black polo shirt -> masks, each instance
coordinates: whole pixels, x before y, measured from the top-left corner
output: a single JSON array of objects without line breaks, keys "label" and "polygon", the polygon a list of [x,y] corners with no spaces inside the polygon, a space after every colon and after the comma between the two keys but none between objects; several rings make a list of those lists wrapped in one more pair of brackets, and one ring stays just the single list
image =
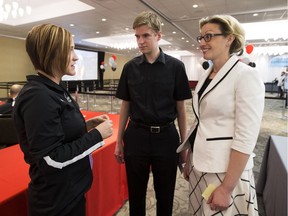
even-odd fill
[{"label": "black polo shirt", "polygon": [[179,60],[162,52],[160,48],[160,54],[156,61],[152,64],[146,61],[146,59],[144,55],[136,57],[125,64],[121,76],[116,94],[117,98],[130,102],[130,111],[129,116],[133,121],[146,124],[164,124],[175,120],[177,116],[176,103],[178,101],[188,99],[192,97],[184,64]]}]

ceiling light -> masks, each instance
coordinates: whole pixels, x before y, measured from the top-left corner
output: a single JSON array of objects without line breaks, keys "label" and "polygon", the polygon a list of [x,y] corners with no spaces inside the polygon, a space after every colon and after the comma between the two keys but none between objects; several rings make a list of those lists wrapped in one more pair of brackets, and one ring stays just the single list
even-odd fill
[{"label": "ceiling light", "polygon": [[[0,0],[0,22],[7,20],[11,18],[15,19],[25,16],[23,15],[27,16],[31,15],[32,9],[32,8],[30,5],[20,4],[16,1],[11,2],[11,1],[4,0]],[[23,3],[22,1],[21,3]],[[25,7],[25,11],[24,9]]]},{"label": "ceiling light", "polygon": [[[81,12],[96,9],[78,0],[51,0],[47,1],[25,0],[0,0],[0,23],[5,25],[16,26],[25,24],[29,23],[38,22],[49,19],[63,16]],[[5,7],[6,4],[11,5]],[[13,18],[14,15],[17,18]],[[9,12],[8,14],[7,8]],[[53,13],[50,12],[53,11]]]},{"label": "ceiling light", "polygon": [[254,13],[253,16],[258,16],[259,14],[258,13]]},{"label": "ceiling light", "polygon": [[199,5],[195,4],[191,7],[196,8],[198,8],[198,6]]},{"label": "ceiling light", "polygon": [[102,18],[102,20],[104,23],[107,19],[106,18]]},{"label": "ceiling light", "polygon": [[182,57],[180,56],[191,56],[195,55],[195,54],[189,51],[185,50],[178,50],[176,49],[175,51],[171,51],[165,50],[165,53],[179,59]]},{"label": "ceiling light", "polygon": [[[86,39],[82,40],[84,41],[97,44],[103,46],[109,47],[115,49],[121,50],[130,49],[134,49],[138,48],[138,46],[134,34],[130,34],[128,35],[121,35],[105,37],[95,38]],[[165,39],[161,39],[159,42],[159,45],[167,45],[171,44],[169,42],[164,40]]]}]

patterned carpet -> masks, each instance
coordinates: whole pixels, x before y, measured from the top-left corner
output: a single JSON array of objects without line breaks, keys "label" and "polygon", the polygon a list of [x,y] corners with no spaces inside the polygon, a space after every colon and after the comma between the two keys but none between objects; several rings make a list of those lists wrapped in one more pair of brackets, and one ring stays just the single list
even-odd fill
[{"label": "patterned carpet", "polygon": [[[265,99],[265,109],[260,133],[255,150],[256,157],[254,161],[255,165],[253,169],[256,183],[258,178],[264,152],[266,144],[270,135],[287,136],[287,109],[284,108],[284,101],[277,99]],[[98,96],[79,95],[78,101],[82,109],[89,109],[95,111],[114,113],[119,113],[119,107],[122,102],[112,96]],[[178,172],[173,209],[173,216],[190,216],[188,208],[188,184]],[[147,194],[146,207],[147,205],[146,216],[156,216],[155,209],[156,204],[155,201],[155,196],[153,188],[153,181],[152,176],[150,176]],[[129,214],[128,200],[114,216],[128,216]],[[186,101],[186,105],[188,121],[188,128],[192,120],[191,100]],[[258,200],[259,216],[266,216],[265,209],[261,196],[258,196]],[[265,96],[276,97],[276,94],[268,94]]]}]

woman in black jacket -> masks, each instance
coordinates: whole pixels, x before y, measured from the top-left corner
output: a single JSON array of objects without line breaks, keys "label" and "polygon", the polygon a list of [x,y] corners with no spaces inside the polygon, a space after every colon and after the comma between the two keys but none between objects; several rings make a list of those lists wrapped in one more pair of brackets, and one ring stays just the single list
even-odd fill
[{"label": "woman in black jacket", "polygon": [[112,121],[105,115],[96,117],[86,122],[80,112],[79,107],[70,95],[60,84],[61,79],[63,75],[75,75],[75,64],[78,58],[74,50],[74,43],[72,35],[67,30],[57,26],[49,24],[43,24],[32,28],[26,39],[26,50],[38,74],[27,76],[27,83],[23,88],[17,99],[14,110],[14,119],[16,126],[21,149],[23,151],[25,160],[30,166],[29,174],[31,179],[28,189],[28,207],[30,216],[61,216],[85,216],[85,194],[91,186],[92,180],[92,174],[89,157],[92,152],[103,145],[103,139],[112,135]]}]

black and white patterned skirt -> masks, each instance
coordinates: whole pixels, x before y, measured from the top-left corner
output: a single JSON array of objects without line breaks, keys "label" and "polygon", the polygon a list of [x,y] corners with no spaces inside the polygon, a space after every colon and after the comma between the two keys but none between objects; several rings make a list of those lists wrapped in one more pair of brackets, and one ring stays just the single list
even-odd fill
[{"label": "black and white patterned skirt", "polygon": [[[258,216],[258,212],[257,197],[255,188],[254,177],[252,169],[244,171],[241,176],[238,183],[233,191],[231,198],[231,202],[229,206],[226,210],[222,211],[217,211],[211,210],[207,202],[202,196],[202,194],[209,184],[213,184],[215,187],[219,186],[225,177],[225,173],[206,173],[200,172],[190,163],[189,172],[189,210],[191,213],[191,215],[200,216],[221,216],[245,216],[243,215],[252,216]],[[192,161],[192,154],[189,160]]]}]

